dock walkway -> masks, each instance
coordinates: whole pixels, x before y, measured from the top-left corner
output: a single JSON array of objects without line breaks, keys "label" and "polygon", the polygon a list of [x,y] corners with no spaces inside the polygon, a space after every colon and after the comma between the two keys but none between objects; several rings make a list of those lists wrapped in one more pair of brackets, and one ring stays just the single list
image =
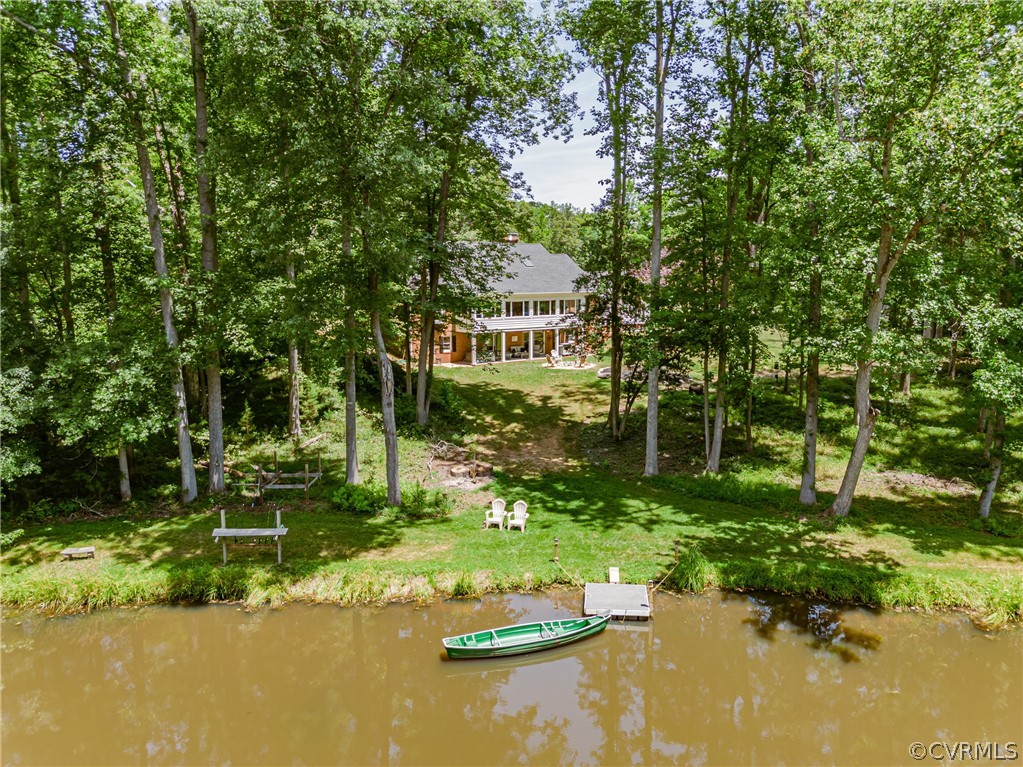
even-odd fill
[{"label": "dock walkway", "polygon": [[584,590],[583,614],[588,616],[610,611],[613,618],[640,620],[648,620],[652,613],[648,590],[646,585],[607,583],[586,583]]}]

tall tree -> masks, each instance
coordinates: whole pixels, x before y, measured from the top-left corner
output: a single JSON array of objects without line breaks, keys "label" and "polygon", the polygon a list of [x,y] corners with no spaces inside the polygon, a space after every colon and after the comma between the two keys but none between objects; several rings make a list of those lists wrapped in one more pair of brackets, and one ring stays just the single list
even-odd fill
[{"label": "tall tree", "polygon": [[215,291],[215,274],[218,269],[215,179],[210,167],[208,148],[209,120],[205,42],[206,31],[191,0],[182,0],[188,26],[192,62],[195,108],[195,129],[198,193],[201,231],[201,262],[203,271],[209,281],[208,288],[211,294],[205,308],[207,360],[206,369],[206,386],[208,402],[209,444],[209,488],[211,493],[223,492],[225,488],[224,463],[224,434],[220,355],[219,346],[215,334],[219,332]]},{"label": "tall tree", "polygon": [[[110,32],[122,80],[121,95],[125,103],[136,147],[139,172],[142,180],[146,211],[156,274],[160,283],[160,299],[166,343],[173,355],[178,353],[178,338],[174,320],[173,301],[165,254],[159,206],[143,121],[143,112],[138,92],[145,90],[145,78],[141,72],[133,72],[122,38],[116,10],[111,0],[102,0],[110,28]],[[176,411],[177,437],[181,477],[181,499],[186,504],[196,499],[197,492],[183,376],[180,360],[175,360],[177,372],[172,385]]]},{"label": "tall tree", "polygon": [[[665,154],[664,132],[668,82],[671,75],[677,48],[678,37],[692,21],[689,5],[676,1],[654,0],[653,48],[654,52],[653,69],[654,94],[653,139],[650,158],[651,204],[650,291],[648,302],[651,312],[657,312],[660,303],[662,231]],[[648,365],[645,476],[658,475],[658,435],[660,350],[656,338],[653,338]]]},{"label": "tall tree", "polygon": [[605,133],[600,154],[611,158],[612,172],[605,200],[609,224],[606,237],[589,261],[587,271],[597,277],[601,294],[594,305],[603,307],[609,336],[611,361],[610,398],[607,423],[612,439],[619,440],[624,436],[621,403],[627,296],[639,264],[635,253],[627,241],[629,191],[634,185],[638,144],[642,130],[640,125],[641,103],[647,95],[643,49],[649,27],[649,3],[632,0],[595,0],[580,6],[567,6],[562,15],[565,29],[575,42],[577,49],[600,79],[598,98],[603,108],[594,110],[595,132]]},{"label": "tall tree", "polygon": [[[968,178],[990,162],[990,148],[976,142],[978,135],[956,136],[944,126],[959,120],[962,93],[948,86],[955,79],[977,84],[984,57],[984,36],[991,32],[991,11],[977,6],[865,6],[835,2],[826,6],[821,26],[833,75],[835,188],[862,217],[855,222],[865,231],[877,232],[855,342],[856,355],[855,410],[857,433],[841,486],[830,510],[835,516],[848,515],[879,412],[871,404],[871,374],[877,363],[875,341],[886,311],[886,294],[895,268],[950,206],[971,206],[966,192]],[[955,167],[965,158],[970,165]]]}]

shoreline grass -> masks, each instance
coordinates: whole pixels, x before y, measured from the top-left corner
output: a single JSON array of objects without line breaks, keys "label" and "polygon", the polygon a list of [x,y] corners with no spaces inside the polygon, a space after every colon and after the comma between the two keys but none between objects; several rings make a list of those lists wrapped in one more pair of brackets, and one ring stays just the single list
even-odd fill
[{"label": "shoreline grass", "polygon": [[[207,497],[203,509],[137,504],[104,518],[24,523],[24,535],[11,537],[7,523],[0,562],[0,606],[55,613],[173,602],[238,602],[252,607],[300,601],[347,605],[473,597],[496,591],[528,591],[606,580],[608,566],[619,566],[624,582],[654,582],[682,592],[712,588],[769,591],[883,608],[963,611],[988,628],[1023,623],[1023,514],[1011,506],[1021,497],[1019,480],[1005,486],[1006,497],[992,515],[998,525],[979,524],[961,469],[976,446],[956,390],[917,386],[923,414],[912,424],[920,433],[884,432],[849,519],[836,520],[825,515],[830,478],[822,479],[821,503],[811,509],[798,504],[792,469],[798,424],[781,398],[767,399],[756,454],[744,457],[734,450],[725,476],[709,477],[684,469],[690,452],[702,450],[685,395],[665,398],[665,450],[672,454],[671,472],[645,479],[634,470],[641,436],[612,447],[598,435],[605,386],[591,374],[520,365],[501,370],[445,369],[441,373],[464,404],[463,440],[501,469],[490,485],[475,491],[451,490],[452,512],[442,517],[411,518],[392,510],[374,516],[340,512],[328,499],[342,481],[343,434],[331,420],[320,424],[329,437],[318,444],[332,464],[310,502],[280,498],[288,533],[281,567],[272,548],[230,547],[227,567],[211,534],[220,521]],[[494,496],[530,503],[527,533],[482,529],[484,510]],[[438,485],[426,470],[427,440],[410,434],[402,438],[403,479]],[[365,480],[372,481],[382,474],[381,439],[365,422],[360,446]],[[239,496],[227,500],[229,525],[266,527],[268,508],[249,510]],[[919,446],[939,432],[941,443],[926,447],[931,457],[947,455],[946,464],[935,465],[931,483],[913,482],[922,465]],[[97,559],[59,562],[62,547],[96,545]],[[253,462],[265,462],[275,446],[259,440],[248,449]],[[823,456],[841,451],[842,432],[830,444],[823,438]],[[830,419],[841,422],[836,388]],[[555,537],[559,542],[560,563],[552,562]],[[680,565],[674,563],[674,541],[680,541]],[[295,459],[282,444],[282,458]]]},{"label": "shoreline grass", "polygon": [[[624,582],[654,582],[681,593],[712,589],[769,591],[874,607],[965,611],[983,626],[994,627],[1023,622],[1023,552],[1018,542],[966,527],[932,526],[926,538],[915,539],[879,511],[871,520],[840,523],[822,516],[799,517],[772,509],[757,509],[692,497],[663,480],[594,479],[582,474],[528,479],[498,477],[492,488],[472,494],[474,500],[446,518],[406,520],[390,512],[373,517],[337,512],[321,501],[308,510],[285,512],[284,564],[276,565],[274,547],[230,546],[227,566],[210,534],[218,521],[211,512],[162,517],[115,518],[30,526],[22,538],[4,552],[2,605],[6,608],[61,613],[164,603],[239,602],[251,607],[300,601],[348,605],[474,597],[497,591],[531,591],[606,579],[607,566],[620,566]],[[526,533],[482,528],[483,509],[493,492],[529,501],[531,514]],[[97,558],[61,563],[58,551],[74,542],[97,546]],[[247,522],[241,510],[231,510],[232,525],[261,525],[259,511]],[[674,566],[674,540],[681,541],[679,565]],[[553,562],[554,538],[559,540],[559,563]]]}]

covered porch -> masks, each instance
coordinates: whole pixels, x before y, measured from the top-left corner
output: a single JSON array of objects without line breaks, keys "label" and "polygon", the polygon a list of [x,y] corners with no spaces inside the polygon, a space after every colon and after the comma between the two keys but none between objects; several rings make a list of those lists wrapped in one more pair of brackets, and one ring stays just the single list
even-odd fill
[{"label": "covered porch", "polygon": [[575,354],[580,346],[581,330],[577,327],[514,328],[498,330],[475,330],[463,334],[468,338],[469,350],[462,363],[474,366],[478,364],[510,362],[524,360],[542,360],[552,352],[562,357]]}]

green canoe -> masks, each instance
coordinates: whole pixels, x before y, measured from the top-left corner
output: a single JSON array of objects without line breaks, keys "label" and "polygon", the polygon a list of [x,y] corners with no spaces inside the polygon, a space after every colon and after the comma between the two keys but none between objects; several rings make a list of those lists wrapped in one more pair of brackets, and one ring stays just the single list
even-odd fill
[{"label": "green canoe", "polygon": [[532,652],[561,646],[603,632],[610,619],[610,613],[602,615],[583,618],[533,622],[486,630],[442,639],[449,658],[456,659],[501,657]]}]

